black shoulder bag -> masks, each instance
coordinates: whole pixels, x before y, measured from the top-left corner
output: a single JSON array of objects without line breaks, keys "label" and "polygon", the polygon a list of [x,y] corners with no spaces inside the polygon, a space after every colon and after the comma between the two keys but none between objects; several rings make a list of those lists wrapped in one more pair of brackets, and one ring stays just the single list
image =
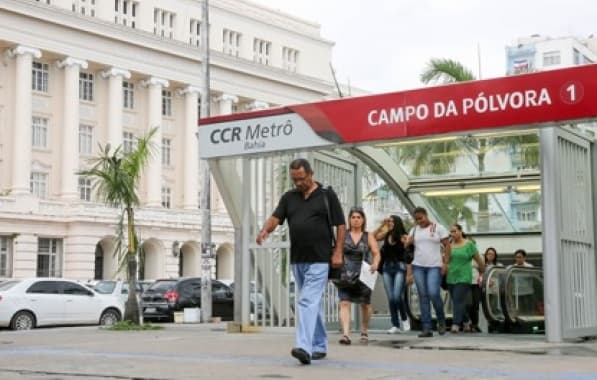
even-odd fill
[{"label": "black shoulder bag", "polygon": [[416,224],[413,230],[412,236],[413,240],[412,244],[405,245],[404,250],[404,260],[406,264],[410,264],[412,263],[414,259],[415,249],[415,242],[414,240],[416,232]]},{"label": "black shoulder bag", "polygon": [[[323,198],[326,209],[326,216],[329,230],[332,241],[331,244],[331,250],[335,249],[336,241],[332,223],[331,212],[330,206],[328,198],[328,191],[331,187],[325,188],[322,187],[323,194]],[[328,279],[332,280],[340,278],[341,274],[342,268],[332,268],[331,263],[331,259],[332,253],[330,253],[330,262],[328,275]]]}]

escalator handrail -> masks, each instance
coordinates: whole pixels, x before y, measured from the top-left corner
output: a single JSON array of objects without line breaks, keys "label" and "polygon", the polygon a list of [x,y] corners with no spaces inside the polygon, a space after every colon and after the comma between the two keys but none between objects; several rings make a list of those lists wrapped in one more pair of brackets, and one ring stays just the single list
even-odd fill
[{"label": "escalator handrail", "polygon": [[532,267],[512,266],[507,267],[504,275],[504,279],[500,286],[501,303],[502,311],[507,321],[511,323],[523,322],[525,318],[520,318],[516,316],[511,315],[509,311],[510,309],[507,301],[508,301],[506,292],[507,286],[512,278],[512,274],[516,272],[522,272],[533,273],[538,273],[542,274],[542,267]]},{"label": "escalator handrail", "polygon": [[[481,284],[482,298],[482,302],[481,302],[484,315],[488,322],[499,323],[503,323],[503,320],[494,315],[491,311],[491,309],[487,303],[487,297],[488,285],[489,279],[493,278],[493,272],[506,272],[506,268],[502,266],[490,266],[483,275]],[[502,288],[502,283],[505,281],[500,281],[498,290],[501,298]]]}]

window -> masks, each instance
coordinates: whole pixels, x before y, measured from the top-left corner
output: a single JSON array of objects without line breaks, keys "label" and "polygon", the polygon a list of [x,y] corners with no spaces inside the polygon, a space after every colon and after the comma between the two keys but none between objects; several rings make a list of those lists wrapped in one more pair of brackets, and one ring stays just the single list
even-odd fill
[{"label": "window", "polygon": [[93,152],[93,128],[91,125],[87,125],[81,124],[79,127],[79,153],[82,155],[91,155]]},{"label": "window", "polygon": [[129,0],[115,0],[115,24],[121,24],[125,26],[129,26],[132,28],[136,28],[137,17],[139,4],[138,2]]},{"label": "window", "polygon": [[129,132],[123,132],[123,153],[127,154],[132,152],[134,148],[135,144],[135,138],[133,133]]},{"label": "window", "polygon": [[80,72],[79,75],[79,99],[89,101],[93,101],[94,95],[94,75],[90,73]]},{"label": "window", "polygon": [[32,90],[47,93],[48,91],[48,86],[49,64],[35,61],[32,64]]},{"label": "window", "polygon": [[[56,281],[38,281],[33,284],[27,289],[26,293],[45,294],[61,294],[61,289],[60,282]],[[37,277],[42,277],[41,275]]]},{"label": "window", "polygon": [[73,0],[72,5],[72,11],[84,15],[95,17],[95,4],[96,0]]},{"label": "window", "polygon": [[40,148],[48,148],[48,119],[41,117],[32,117],[32,146]]},{"label": "window", "polygon": [[582,56],[580,52],[576,49],[574,47],[573,52],[573,61],[574,65],[578,65],[582,63]]},{"label": "window", "polygon": [[233,30],[223,29],[223,52],[229,55],[239,57],[241,35],[239,32],[231,31]]},{"label": "window", "polygon": [[91,201],[91,196],[92,188],[91,179],[86,177],[80,176],[78,180],[78,188],[80,196],[80,200],[85,201]]},{"label": "window", "polygon": [[283,68],[291,72],[296,72],[297,70],[298,54],[298,50],[286,47],[283,47]]},{"label": "window", "polygon": [[200,118],[201,118],[201,97],[198,97],[197,106],[197,117]]},{"label": "window", "polygon": [[0,236],[0,277],[10,277],[11,275],[12,253],[12,249],[11,251],[12,243],[12,239],[7,236]]},{"label": "window", "polygon": [[154,8],[154,34],[162,37],[172,39],[173,37],[173,31],[175,14],[171,12],[158,8]]},{"label": "window", "polygon": [[171,206],[172,192],[170,187],[162,186],[161,191],[161,199],[162,197],[161,203],[162,207],[167,208],[171,208]]},{"label": "window", "polygon": [[201,23],[200,21],[195,19],[191,19],[190,21],[189,28],[189,41],[190,45],[199,47],[201,44]]},{"label": "window", "polygon": [[37,277],[59,277],[61,273],[60,261],[62,256],[62,239],[38,238],[37,270]]},{"label": "window", "polygon": [[253,48],[253,59],[254,61],[262,64],[269,65],[271,61],[270,57],[271,51],[271,42],[255,38]]},{"label": "window", "polygon": [[123,107],[127,109],[133,109],[134,107],[134,86],[133,82],[123,81]]},{"label": "window", "polygon": [[170,166],[171,164],[171,139],[166,138],[162,138],[162,165],[165,166]]},{"label": "window", "polygon": [[89,296],[93,294],[90,290],[86,289],[82,286],[78,284],[65,281],[61,281],[62,288],[62,292],[65,294],[72,295],[85,296]]},{"label": "window", "polygon": [[551,51],[549,52],[545,52],[543,55],[543,64],[544,66],[557,65],[561,63],[560,51]]},{"label": "window", "polygon": [[172,116],[172,92],[168,90],[162,90],[162,115],[165,116]]},{"label": "window", "polygon": [[47,199],[47,190],[48,174],[39,172],[31,172],[30,177],[30,192],[34,195],[41,199]]}]

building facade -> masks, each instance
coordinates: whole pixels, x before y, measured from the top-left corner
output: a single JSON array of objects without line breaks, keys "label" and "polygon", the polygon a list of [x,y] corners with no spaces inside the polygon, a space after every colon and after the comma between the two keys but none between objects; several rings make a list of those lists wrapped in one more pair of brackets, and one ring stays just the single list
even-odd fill
[{"label": "building facade", "polygon": [[[153,141],[157,148],[144,173],[140,190],[142,206],[137,213],[138,232],[143,245],[142,277],[146,279],[199,275],[201,217],[199,208],[200,180],[196,131],[201,93],[201,2],[194,0],[0,0],[0,49],[3,53],[0,63],[0,278],[43,276],[60,276],[77,279],[93,279],[123,277],[113,253],[115,232],[120,212],[98,202],[91,180],[77,175],[78,170],[87,168],[101,145],[122,146],[122,150],[131,150],[138,138],[157,126]],[[333,44],[321,37],[318,25],[242,0],[211,0],[210,5],[209,41],[211,54],[211,114],[215,115],[325,99],[334,91],[329,65]],[[217,188],[212,185],[212,232],[217,251],[215,275],[221,278],[233,278],[233,228]]]}]

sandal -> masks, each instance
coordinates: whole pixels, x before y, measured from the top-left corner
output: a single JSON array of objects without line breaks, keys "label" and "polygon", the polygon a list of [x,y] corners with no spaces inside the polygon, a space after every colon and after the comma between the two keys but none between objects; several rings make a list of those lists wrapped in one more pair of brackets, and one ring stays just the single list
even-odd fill
[{"label": "sandal", "polygon": [[360,343],[364,344],[368,344],[368,334],[366,333],[361,333],[360,339]]},{"label": "sandal", "polygon": [[350,345],[351,343],[351,341],[349,337],[345,335],[339,340],[339,343],[342,345]]}]

